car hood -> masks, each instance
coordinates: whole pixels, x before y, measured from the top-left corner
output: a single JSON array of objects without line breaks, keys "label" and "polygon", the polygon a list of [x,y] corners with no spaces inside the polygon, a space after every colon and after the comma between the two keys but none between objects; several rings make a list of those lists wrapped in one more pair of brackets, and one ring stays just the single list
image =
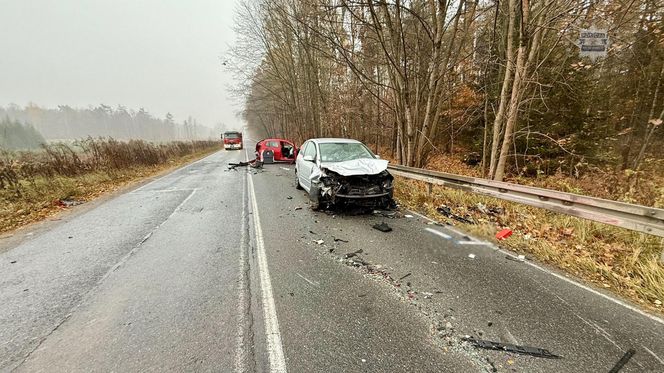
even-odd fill
[{"label": "car hood", "polygon": [[357,160],[352,160],[340,162],[325,162],[321,163],[321,169],[326,169],[344,176],[369,175],[373,175],[378,174],[386,170],[388,165],[388,161],[381,159],[355,159]]}]

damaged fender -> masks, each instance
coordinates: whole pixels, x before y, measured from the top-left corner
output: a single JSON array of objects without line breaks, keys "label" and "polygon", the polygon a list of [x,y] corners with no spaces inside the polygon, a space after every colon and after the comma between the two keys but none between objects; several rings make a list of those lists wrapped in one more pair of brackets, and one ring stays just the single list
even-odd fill
[{"label": "damaged fender", "polygon": [[393,177],[387,170],[388,161],[376,159],[359,159],[350,161],[321,164],[320,169],[314,169],[310,176],[311,186],[309,196],[313,203],[317,198],[321,202],[334,204],[342,200],[353,200],[359,204],[375,206],[387,206],[392,205]]}]

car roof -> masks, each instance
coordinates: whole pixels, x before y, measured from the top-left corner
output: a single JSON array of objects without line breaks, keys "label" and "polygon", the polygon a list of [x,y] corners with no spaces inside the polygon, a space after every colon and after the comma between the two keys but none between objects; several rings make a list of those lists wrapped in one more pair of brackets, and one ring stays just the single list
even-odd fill
[{"label": "car roof", "polygon": [[307,141],[312,141],[319,144],[328,143],[361,143],[360,141],[352,139],[340,138],[312,138],[314,139],[310,139]]},{"label": "car roof", "polygon": [[291,140],[279,138],[267,138],[260,141],[258,142],[273,141],[283,141],[291,143],[294,143]]}]

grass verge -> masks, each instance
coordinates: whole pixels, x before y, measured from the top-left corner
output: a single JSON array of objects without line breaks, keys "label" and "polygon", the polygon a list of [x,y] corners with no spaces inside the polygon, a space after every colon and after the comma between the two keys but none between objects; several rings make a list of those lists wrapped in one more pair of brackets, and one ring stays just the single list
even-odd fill
[{"label": "grass verge", "polygon": [[[660,253],[664,248],[664,239],[631,231],[621,228],[597,223],[528,206],[434,185],[429,195],[427,183],[396,177],[395,197],[403,206],[426,215],[442,223],[450,223],[475,236],[497,244],[495,235],[500,229],[509,228],[515,233],[499,244],[516,252],[532,256],[541,262],[555,266],[569,273],[631,300],[652,311],[664,314],[664,266],[659,262]],[[436,208],[442,205],[449,207],[455,214],[469,218],[478,224],[466,224],[451,220],[437,212]]]}]

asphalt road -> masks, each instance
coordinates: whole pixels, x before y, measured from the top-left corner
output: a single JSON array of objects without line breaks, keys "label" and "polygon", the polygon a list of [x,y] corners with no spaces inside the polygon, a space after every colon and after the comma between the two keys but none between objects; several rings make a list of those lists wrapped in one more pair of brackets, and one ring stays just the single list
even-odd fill
[{"label": "asphalt road", "polygon": [[[305,195],[294,188],[293,165],[266,165],[264,171],[226,171],[228,161],[245,160],[245,151],[222,151],[151,182],[77,213],[65,215],[46,229],[19,231],[23,237],[0,254],[0,371],[41,372],[139,371],[292,372],[482,372],[495,370],[509,372],[608,372],[629,348],[637,351],[621,372],[664,372],[664,321],[530,261],[516,262],[509,254],[445,227],[430,224],[426,219],[401,211],[394,217],[315,212],[308,209]],[[465,336],[543,348],[562,358],[553,359],[478,349],[461,340]],[[385,221],[394,231],[382,234],[371,225]]]}]

